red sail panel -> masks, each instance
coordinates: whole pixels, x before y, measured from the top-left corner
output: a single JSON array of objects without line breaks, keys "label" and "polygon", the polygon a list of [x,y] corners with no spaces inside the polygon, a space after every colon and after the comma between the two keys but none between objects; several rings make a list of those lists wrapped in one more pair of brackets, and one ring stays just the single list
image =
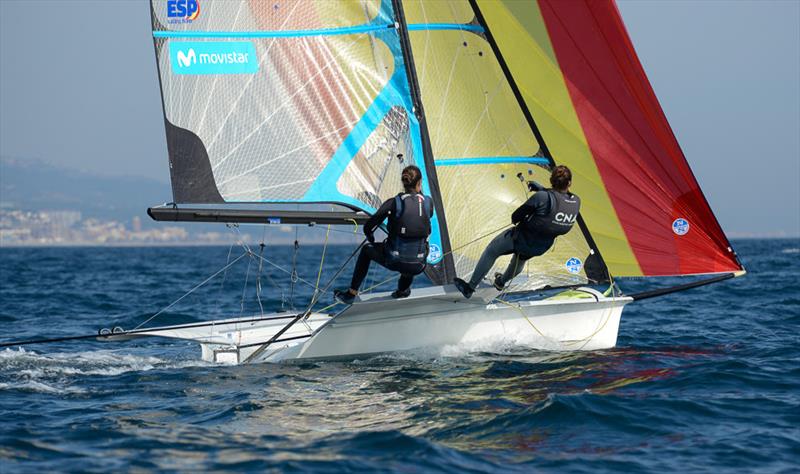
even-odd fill
[{"label": "red sail panel", "polygon": [[675,275],[735,271],[742,269],[728,241],[709,206],[682,152],[637,56],[616,6],[612,0],[585,1],[539,0],[539,7],[576,113],[605,186],[626,236],[644,275]]}]

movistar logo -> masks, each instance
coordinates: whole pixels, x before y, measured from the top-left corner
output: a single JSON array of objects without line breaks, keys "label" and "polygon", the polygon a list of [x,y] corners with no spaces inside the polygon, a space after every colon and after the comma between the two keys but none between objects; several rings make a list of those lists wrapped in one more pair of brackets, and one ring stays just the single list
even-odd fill
[{"label": "movistar logo", "polygon": [[180,74],[235,74],[254,73],[258,71],[259,66],[254,45],[250,42],[229,41],[227,42],[174,42],[170,43],[173,73]]},{"label": "movistar logo", "polygon": [[[203,53],[199,54],[199,64],[246,64],[250,62],[249,53],[243,53],[231,52],[229,53]],[[180,67],[189,67],[194,64],[198,63],[198,56],[192,47],[186,52],[179,50],[177,53],[177,62]]]},{"label": "movistar logo", "polygon": [[177,53],[177,62],[180,67],[188,67],[192,64],[197,63],[197,58],[194,49],[190,48],[187,53],[179,50]]}]

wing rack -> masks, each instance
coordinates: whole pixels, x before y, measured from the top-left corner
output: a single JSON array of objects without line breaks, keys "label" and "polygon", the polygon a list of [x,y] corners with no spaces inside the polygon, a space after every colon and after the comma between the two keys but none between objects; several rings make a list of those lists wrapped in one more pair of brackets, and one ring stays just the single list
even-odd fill
[{"label": "wing rack", "polygon": [[154,221],[199,222],[238,223],[255,224],[289,224],[352,225],[356,224],[363,225],[370,216],[362,212],[308,211],[281,210],[245,209],[223,209],[183,208],[171,205],[160,206],[148,208],[147,213]]}]

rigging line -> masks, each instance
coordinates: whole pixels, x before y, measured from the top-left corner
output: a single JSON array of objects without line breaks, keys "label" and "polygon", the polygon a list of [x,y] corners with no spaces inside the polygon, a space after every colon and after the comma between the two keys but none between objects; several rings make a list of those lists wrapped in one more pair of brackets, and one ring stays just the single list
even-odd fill
[{"label": "rigging line", "polygon": [[[244,241],[243,236],[240,231],[238,225],[237,225],[232,228],[238,233],[241,238],[238,242],[245,250],[250,256],[254,258],[261,259],[266,263],[274,267],[287,274],[292,275],[289,271],[266,258],[256,255]],[[298,276],[295,278],[313,288],[316,292],[317,286]]]},{"label": "rigging line", "polygon": [[248,259],[248,264],[244,283],[242,293],[240,304],[240,312],[239,319],[243,316],[245,296],[246,296],[246,290],[249,277],[250,268],[253,260],[252,258],[253,252],[248,249],[248,255],[252,257]]},{"label": "rigging line", "polygon": [[325,293],[341,272],[366,243],[366,237],[351,254],[340,267],[326,285],[325,289],[320,293],[315,293],[305,312],[299,314],[294,318],[260,347],[245,359],[243,363],[247,363],[259,356],[274,342],[278,339],[295,324],[302,319],[306,320],[313,310],[313,306],[317,303],[319,295]]},{"label": "rigging line", "polygon": [[221,273],[225,271],[237,262],[246,256],[248,254],[245,252],[209,277],[191,289],[179,298],[168,305],[135,327],[134,330],[138,329],[152,320],[170,308],[201,287]]},{"label": "rigging line", "polygon": [[292,271],[290,275],[290,306],[293,311],[295,307],[294,304],[294,287],[298,277],[296,267],[297,269],[297,256],[299,248],[298,235],[298,228],[299,227],[295,226],[295,233],[294,248],[292,260]]},{"label": "rigging line", "polygon": [[325,258],[327,248],[329,239],[331,225],[328,224],[324,243],[318,272],[317,279],[315,285],[315,290],[314,294],[312,298],[316,297],[318,291]]},{"label": "rigging line", "polygon": [[[261,297],[262,286],[261,285],[261,277],[263,269],[263,259],[259,259],[258,264],[258,272],[256,280],[256,295],[260,310],[262,317],[264,313]],[[263,256],[263,253],[265,246],[263,237],[260,246],[260,255],[258,256]],[[264,235],[266,232],[266,225],[264,228]]]},{"label": "rigging line", "polygon": [[[254,255],[255,258],[263,258],[264,262],[291,276],[294,274],[290,271],[272,262],[268,258],[259,257],[258,255]],[[314,284],[298,276],[295,271],[294,275],[297,281],[304,283],[310,287],[316,290],[318,288]]]},{"label": "rigging line", "polygon": [[[216,315],[220,313],[220,307],[224,288],[224,284],[226,280],[227,272],[227,268],[223,274],[220,284],[215,311]],[[226,260],[226,265],[230,263],[230,259],[234,243],[232,242],[229,248],[228,254]],[[214,325],[212,321],[211,328],[212,333]]]}]

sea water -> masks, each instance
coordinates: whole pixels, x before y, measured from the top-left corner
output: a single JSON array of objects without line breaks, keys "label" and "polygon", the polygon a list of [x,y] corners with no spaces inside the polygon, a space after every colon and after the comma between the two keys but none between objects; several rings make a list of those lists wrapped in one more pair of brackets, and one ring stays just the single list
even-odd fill
[{"label": "sea water", "polygon": [[[547,353],[502,344],[477,347],[453,347],[332,362],[217,366],[200,361],[196,343],[154,339],[115,343],[83,340],[0,350],[0,472],[218,471],[597,472],[797,472],[800,461],[800,240],[741,240],[733,243],[749,273],[743,278],[629,305],[623,313],[617,349],[576,353]],[[0,248],[0,340],[92,334],[102,327],[134,328],[240,254],[239,248],[199,247],[191,248]],[[164,325],[305,307],[317,278],[322,246],[301,246],[297,270],[302,279],[291,285],[292,247],[265,247],[263,255],[281,269],[245,258],[147,324]],[[328,247],[320,281],[324,285],[354,247]],[[634,280],[619,283],[628,293],[652,288],[653,282]],[[373,271],[367,285],[379,282],[387,274]],[[319,304],[332,303],[327,293]],[[339,281],[345,286],[349,267]]]}]

